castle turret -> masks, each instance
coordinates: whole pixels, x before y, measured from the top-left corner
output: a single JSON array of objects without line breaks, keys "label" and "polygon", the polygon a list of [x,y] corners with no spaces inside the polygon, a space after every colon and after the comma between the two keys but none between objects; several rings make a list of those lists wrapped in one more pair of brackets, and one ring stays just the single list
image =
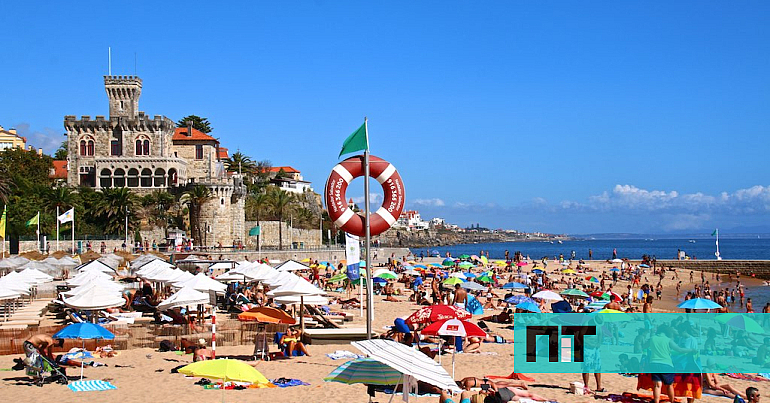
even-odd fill
[{"label": "castle turret", "polygon": [[109,108],[110,118],[115,117],[127,117],[133,119],[137,116],[139,111],[138,102],[142,88],[142,80],[136,76],[104,76],[105,89],[109,99]]}]

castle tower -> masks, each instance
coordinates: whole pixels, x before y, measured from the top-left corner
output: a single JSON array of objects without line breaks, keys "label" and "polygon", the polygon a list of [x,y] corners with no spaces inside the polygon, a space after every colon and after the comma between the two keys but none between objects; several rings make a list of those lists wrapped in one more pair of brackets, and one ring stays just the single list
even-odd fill
[{"label": "castle tower", "polygon": [[109,114],[110,118],[117,117],[127,117],[132,119],[136,117],[139,111],[138,104],[142,88],[142,80],[136,76],[104,76],[105,89],[109,99]]}]

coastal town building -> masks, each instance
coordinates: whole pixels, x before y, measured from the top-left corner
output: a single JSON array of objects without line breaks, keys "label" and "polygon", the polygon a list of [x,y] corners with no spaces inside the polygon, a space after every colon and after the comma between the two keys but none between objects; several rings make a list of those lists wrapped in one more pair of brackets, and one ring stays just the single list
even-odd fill
[{"label": "coastal town building", "polygon": [[65,168],[68,186],[84,186],[99,189],[114,187],[127,187],[139,194],[146,194],[159,189],[179,194],[198,184],[209,189],[213,197],[202,206],[202,227],[207,229],[207,244],[229,244],[244,238],[244,205],[245,187],[239,174],[227,174],[221,159],[227,157],[227,149],[222,148],[217,139],[192,127],[178,127],[171,119],[160,115],[150,116],[139,110],[139,100],[144,84],[138,76],[104,76],[104,86],[108,98],[109,116],[81,116],[67,115],[64,119],[68,148],[68,160],[60,168],[55,162],[53,176],[61,175],[61,169]]},{"label": "coastal town building", "polygon": [[300,171],[290,166],[284,166],[282,167],[271,167],[267,169],[270,182],[275,185],[280,189],[293,193],[301,194],[308,191],[312,192],[311,182],[304,181]]},{"label": "coastal town building", "polygon": [[419,212],[415,210],[407,210],[402,212],[400,216],[394,225],[395,228],[400,228],[408,230],[406,231],[419,230],[424,230],[429,228],[429,223],[422,220]]},{"label": "coastal town building", "polygon": [[26,138],[22,137],[18,135],[16,129],[12,128],[6,130],[0,125],[0,151],[7,149],[13,148],[17,148],[26,149]]}]

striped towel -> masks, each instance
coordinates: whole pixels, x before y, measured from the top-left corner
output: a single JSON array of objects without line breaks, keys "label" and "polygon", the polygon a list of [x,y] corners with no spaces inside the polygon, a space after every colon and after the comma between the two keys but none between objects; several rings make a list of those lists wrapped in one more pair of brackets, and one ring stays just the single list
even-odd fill
[{"label": "striped towel", "polygon": [[68,388],[75,392],[98,391],[108,390],[113,389],[117,389],[115,386],[108,382],[101,380],[80,380],[68,383]]}]

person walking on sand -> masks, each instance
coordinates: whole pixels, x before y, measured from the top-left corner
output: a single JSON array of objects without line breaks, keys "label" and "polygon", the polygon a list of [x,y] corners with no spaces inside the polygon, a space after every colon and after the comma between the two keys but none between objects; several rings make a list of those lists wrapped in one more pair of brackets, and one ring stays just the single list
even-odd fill
[{"label": "person walking on sand", "polygon": [[617,252],[616,248],[613,248],[612,258],[613,260],[617,258]]},{"label": "person walking on sand", "polygon": [[460,284],[455,284],[455,290],[453,300],[453,305],[461,309],[465,309],[467,300],[467,292],[462,288]]}]

